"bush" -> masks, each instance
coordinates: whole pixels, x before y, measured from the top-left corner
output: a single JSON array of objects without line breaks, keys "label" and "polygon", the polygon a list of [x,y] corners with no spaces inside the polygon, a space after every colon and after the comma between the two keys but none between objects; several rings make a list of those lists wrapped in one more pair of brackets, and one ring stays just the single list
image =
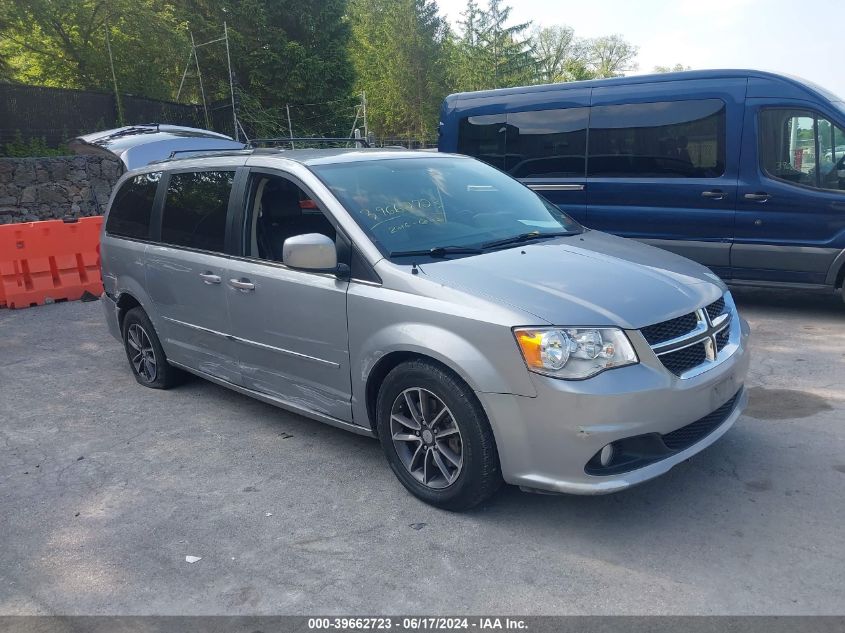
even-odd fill
[{"label": "bush", "polygon": [[19,131],[14,140],[6,144],[3,149],[2,155],[8,157],[16,157],[20,158],[33,157],[65,156],[71,154],[67,146],[61,145],[56,148],[49,147],[43,137],[24,139]]}]

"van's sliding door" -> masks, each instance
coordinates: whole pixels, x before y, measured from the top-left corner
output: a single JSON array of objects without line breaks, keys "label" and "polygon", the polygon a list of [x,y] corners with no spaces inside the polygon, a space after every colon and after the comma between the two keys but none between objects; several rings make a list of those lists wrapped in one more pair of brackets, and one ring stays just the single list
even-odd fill
[{"label": "van's sliding door", "polygon": [[588,140],[587,226],[639,240],[667,249],[705,264],[723,277],[730,278],[730,247],[734,235],[739,147],[741,137],[745,78],[655,83],[593,89]]}]

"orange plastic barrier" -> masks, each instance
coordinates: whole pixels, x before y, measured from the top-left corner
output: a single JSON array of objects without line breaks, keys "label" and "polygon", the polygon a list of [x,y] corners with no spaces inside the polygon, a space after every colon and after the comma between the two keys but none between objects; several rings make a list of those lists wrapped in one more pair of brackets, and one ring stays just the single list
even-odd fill
[{"label": "orange plastic barrier", "polygon": [[58,220],[0,225],[0,307],[23,308],[58,301],[80,299],[86,291],[99,297],[102,292],[99,255],[100,230],[103,220],[102,216],[81,218],[73,222]]}]

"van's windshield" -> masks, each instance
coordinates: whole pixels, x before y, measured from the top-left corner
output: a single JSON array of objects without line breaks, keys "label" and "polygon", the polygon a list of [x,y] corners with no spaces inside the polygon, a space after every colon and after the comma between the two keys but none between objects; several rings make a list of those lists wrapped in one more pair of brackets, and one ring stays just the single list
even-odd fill
[{"label": "van's windshield", "polygon": [[581,233],[581,226],[554,206],[518,182],[494,168],[473,159],[452,157],[382,159],[313,166],[314,170],[387,257],[428,254],[434,257],[442,257],[448,254],[468,254],[563,234]]}]

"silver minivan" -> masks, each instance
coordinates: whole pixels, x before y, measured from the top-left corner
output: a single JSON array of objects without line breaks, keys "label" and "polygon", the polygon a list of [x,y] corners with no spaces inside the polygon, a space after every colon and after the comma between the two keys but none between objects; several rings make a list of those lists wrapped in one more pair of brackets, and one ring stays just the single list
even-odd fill
[{"label": "silver minivan", "polygon": [[161,162],[125,174],[114,188],[102,235],[103,304],[109,329],[124,345],[136,381],[151,388],[171,388],[188,372],[252,397],[353,432],[377,437],[396,476],[409,491],[427,503],[453,510],[466,509],[492,496],[504,481],[534,491],[591,494],[611,493],[656,477],[714,442],[730,428],[745,407],[749,331],[724,284],[709,269],[668,252],[585,228],[521,183],[477,160],[449,154],[367,149],[300,150],[256,149]]}]

